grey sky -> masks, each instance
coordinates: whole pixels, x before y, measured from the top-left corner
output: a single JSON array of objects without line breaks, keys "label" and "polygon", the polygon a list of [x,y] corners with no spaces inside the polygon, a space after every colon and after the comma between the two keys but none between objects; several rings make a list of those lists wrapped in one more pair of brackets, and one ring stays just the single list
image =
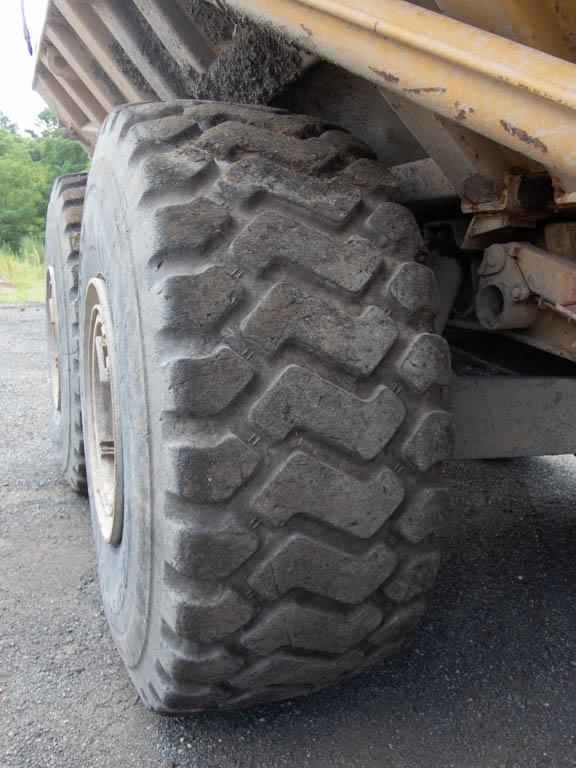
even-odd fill
[{"label": "grey sky", "polygon": [[[34,126],[35,118],[45,105],[41,98],[31,90],[33,67],[33,60],[28,54],[22,31],[20,8],[20,0],[0,0],[0,110],[9,116],[11,120],[17,123],[20,129],[30,128]],[[27,16],[34,32],[42,23],[44,3],[40,0],[27,0]]]}]

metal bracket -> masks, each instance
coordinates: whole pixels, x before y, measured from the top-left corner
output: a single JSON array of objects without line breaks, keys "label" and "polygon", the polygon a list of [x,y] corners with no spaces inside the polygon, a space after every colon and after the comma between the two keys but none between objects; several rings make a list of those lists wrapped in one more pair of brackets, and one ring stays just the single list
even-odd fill
[{"label": "metal bracket", "polygon": [[576,263],[572,260],[546,251],[529,244],[513,243],[506,245],[495,245],[487,249],[482,263],[478,271],[481,277],[476,295],[476,314],[479,322],[486,330],[506,333],[514,338],[563,358],[576,362]]}]

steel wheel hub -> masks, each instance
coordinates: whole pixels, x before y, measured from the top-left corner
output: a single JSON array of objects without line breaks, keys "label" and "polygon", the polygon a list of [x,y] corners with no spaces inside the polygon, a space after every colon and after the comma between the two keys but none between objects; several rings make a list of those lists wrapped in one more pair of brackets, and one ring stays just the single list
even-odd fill
[{"label": "steel wheel hub", "polygon": [[100,277],[90,281],[86,290],[84,336],[85,430],[86,448],[92,498],[101,535],[106,543],[116,545],[121,542],[123,528],[122,451],[118,401],[115,383],[115,351],[112,320],[109,308],[105,281]]}]

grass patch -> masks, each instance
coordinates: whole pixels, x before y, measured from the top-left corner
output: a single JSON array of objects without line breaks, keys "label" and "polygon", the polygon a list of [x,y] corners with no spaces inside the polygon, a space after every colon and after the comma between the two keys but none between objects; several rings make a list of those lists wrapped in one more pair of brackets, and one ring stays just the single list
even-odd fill
[{"label": "grass patch", "polygon": [[16,253],[6,246],[0,247],[0,302],[6,303],[23,302],[43,302],[45,293],[44,251],[42,242],[31,238],[23,238],[19,249]]}]

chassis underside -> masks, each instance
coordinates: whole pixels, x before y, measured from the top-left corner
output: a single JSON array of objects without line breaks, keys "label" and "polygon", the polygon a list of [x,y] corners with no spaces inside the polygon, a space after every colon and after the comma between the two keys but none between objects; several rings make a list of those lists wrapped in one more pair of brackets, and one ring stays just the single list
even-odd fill
[{"label": "chassis underside", "polygon": [[[397,200],[414,210],[428,240],[428,261],[438,276],[444,308],[435,329],[449,337],[458,371],[452,393],[459,456],[500,456],[554,453],[570,450],[573,421],[559,392],[569,386],[576,354],[576,225],[572,223],[576,198],[576,3],[571,0],[370,0],[123,0],[51,0],[37,56],[35,86],[58,114],[66,131],[92,152],[106,114],[122,103],[187,98],[276,105],[339,123],[367,142],[388,169]],[[533,415],[545,410],[558,428],[543,430]],[[469,420],[471,402],[477,403],[477,418]]]}]

